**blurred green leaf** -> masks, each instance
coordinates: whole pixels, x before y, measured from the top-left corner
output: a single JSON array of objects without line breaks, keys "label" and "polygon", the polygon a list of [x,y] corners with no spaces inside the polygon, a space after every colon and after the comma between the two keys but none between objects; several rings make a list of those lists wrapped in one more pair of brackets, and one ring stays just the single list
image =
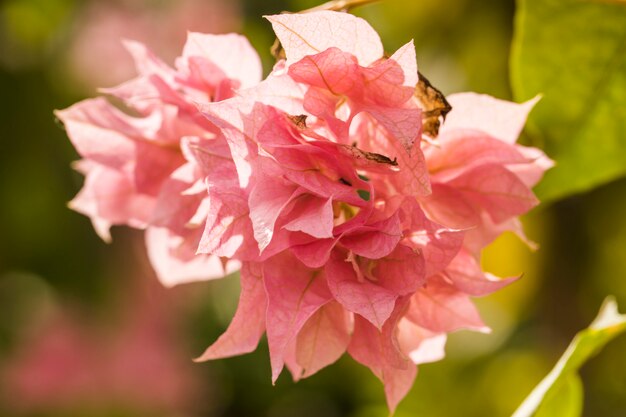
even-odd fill
[{"label": "blurred green leaf", "polygon": [[583,384],[578,374],[571,374],[563,380],[561,384],[557,385],[546,394],[545,398],[537,410],[535,417],[552,417],[556,416],[563,417],[577,417],[581,416],[583,404]]},{"label": "blurred green leaf", "polygon": [[626,316],[618,313],[617,305],[613,297],[608,297],[604,302],[597,317],[589,327],[579,332],[572,341],[563,355],[552,370],[535,388],[511,417],[544,417],[549,416],[570,417],[580,417],[582,409],[582,388],[577,373],[578,369],[591,357],[600,351],[602,347],[622,332],[626,331]]},{"label": "blurred green leaf", "polygon": [[626,0],[519,0],[511,59],[511,81],[515,100],[525,101],[539,94],[544,95],[529,119],[528,130],[535,145],[542,147],[557,163],[535,190],[542,200],[554,199],[587,190],[626,174]]}]

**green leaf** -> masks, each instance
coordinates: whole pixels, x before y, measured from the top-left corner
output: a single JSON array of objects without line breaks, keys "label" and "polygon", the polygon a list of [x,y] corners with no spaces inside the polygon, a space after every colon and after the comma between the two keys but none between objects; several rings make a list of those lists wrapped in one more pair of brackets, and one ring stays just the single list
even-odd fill
[{"label": "green leaf", "polygon": [[554,386],[554,389],[549,390],[539,407],[534,417],[552,417],[556,416],[563,417],[580,417],[583,409],[583,386],[580,377],[574,373],[563,379],[562,383]]},{"label": "green leaf", "polygon": [[613,297],[608,297],[604,302],[597,317],[589,327],[579,332],[574,338],[563,355],[552,370],[535,388],[511,417],[556,416],[579,417],[582,410],[582,389],[577,371],[588,359],[600,351],[602,347],[615,337],[626,330],[626,316],[618,313],[617,305]]},{"label": "green leaf", "polygon": [[530,116],[527,130],[536,146],[542,147],[557,163],[535,190],[542,200],[561,198],[573,193],[585,191],[626,174],[626,0],[518,0],[518,9],[515,21],[515,30],[511,59],[511,81],[516,101],[525,101],[541,93],[543,97]]}]

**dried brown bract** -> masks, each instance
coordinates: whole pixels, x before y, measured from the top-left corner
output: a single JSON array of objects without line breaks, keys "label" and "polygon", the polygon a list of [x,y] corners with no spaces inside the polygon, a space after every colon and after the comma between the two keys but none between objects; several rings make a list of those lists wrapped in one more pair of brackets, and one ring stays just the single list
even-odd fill
[{"label": "dried brown bract", "polygon": [[307,115],[289,115],[288,118],[298,129],[302,130],[307,128],[307,127],[306,123]]},{"label": "dried brown bract", "polygon": [[422,109],[423,132],[431,138],[437,138],[441,123],[452,108],[441,91],[440,91],[431,84],[428,79],[418,72],[419,78],[418,84],[416,85],[415,96],[418,100]]}]

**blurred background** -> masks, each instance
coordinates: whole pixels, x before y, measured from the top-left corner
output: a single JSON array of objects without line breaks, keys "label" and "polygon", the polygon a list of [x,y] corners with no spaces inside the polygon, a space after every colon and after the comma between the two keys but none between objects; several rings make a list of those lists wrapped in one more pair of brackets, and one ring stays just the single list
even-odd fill
[{"label": "blurred background", "polygon": [[[78,157],[51,112],[96,94],[96,87],[110,87],[134,75],[132,64],[120,43],[121,37],[143,41],[170,64],[181,50],[187,31],[244,32],[262,56],[267,73],[273,62],[268,50],[273,40],[270,26],[261,15],[300,10],[320,4],[314,1],[128,0],[5,0],[0,3],[0,251],[0,416],[134,416],[179,417],[245,416],[290,417],[327,416],[371,417],[388,415],[380,382],[348,357],[295,385],[285,371],[274,388],[271,384],[267,348],[263,341],[255,354],[198,365],[191,361],[226,328],[236,306],[238,286],[236,278],[163,290],[148,265],[140,233],[124,228],[114,229],[112,245],[98,239],[88,219],[67,209],[66,204],[79,190],[83,178],[69,167]],[[491,335],[460,332],[451,336],[445,361],[421,366],[415,386],[399,407],[396,416],[508,416],[555,363],[574,334],[592,321],[605,295],[614,294],[623,310],[626,305],[626,180],[616,181],[587,193],[539,207],[524,219],[528,236],[542,246],[534,253],[513,236],[504,235],[485,252],[484,268],[503,277],[523,273],[523,279],[499,293],[477,301],[486,323],[494,329]],[[513,0],[472,0],[422,1],[387,0],[354,10],[377,29],[389,52],[414,38],[421,72],[446,94],[471,90],[510,100],[508,64],[515,6]],[[621,336],[582,369],[585,392],[585,416],[622,417],[626,414],[626,337]]]}]

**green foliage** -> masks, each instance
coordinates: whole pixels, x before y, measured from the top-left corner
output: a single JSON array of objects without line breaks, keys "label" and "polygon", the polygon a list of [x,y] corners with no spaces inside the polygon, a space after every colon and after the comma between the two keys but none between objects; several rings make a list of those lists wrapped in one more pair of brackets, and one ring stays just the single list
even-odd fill
[{"label": "green foliage", "polygon": [[535,388],[513,415],[513,417],[545,417],[549,416],[572,417],[580,417],[582,410],[582,385],[577,373],[578,369],[590,358],[597,353],[610,341],[618,335],[626,330],[626,315],[619,314],[615,300],[609,296],[604,302],[597,317],[591,325],[577,334],[553,369]]},{"label": "green foliage", "polygon": [[626,174],[626,0],[518,0],[511,64],[511,82],[516,101],[525,101],[541,93],[543,98],[531,115],[527,129],[536,145],[542,147],[557,163],[537,188],[536,192],[542,201],[568,196],[573,193],[585,191]]},{"label": "green foliage", "polygon": [[553,389],[549,390],[536,412],[535,417],[552,417],[556,416],[563,417],[577,417],[581,416],[583,405],[583,386],[580,376],[576,374],[571,374]]}]

